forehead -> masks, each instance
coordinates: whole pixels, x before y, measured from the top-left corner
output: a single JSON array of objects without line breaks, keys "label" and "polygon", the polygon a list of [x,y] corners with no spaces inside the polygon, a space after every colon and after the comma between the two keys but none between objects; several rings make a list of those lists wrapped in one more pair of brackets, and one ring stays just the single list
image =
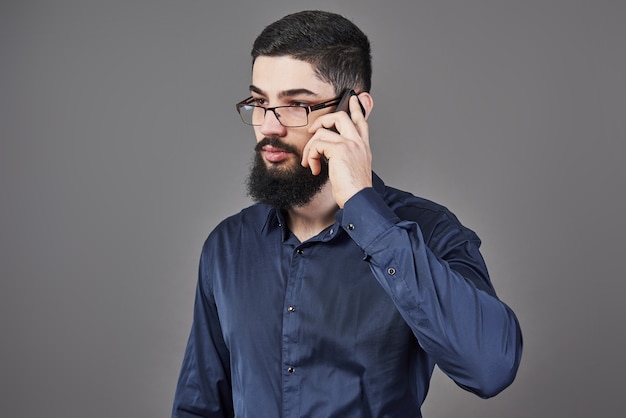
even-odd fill
[{"label": "forehead", "polygon": [[289,91],[294,91],[300,89],[305,89],[310,91],[321,97],[327,97],[333,94],[334,90],[333,86],[329,83],[322,80],[317,76],[312,65],[306,62],[286,56],[273,57],[267,56],[258,56],[254,63],[252,73],[252,85],[269,95],[279,95],[280,92]]}]

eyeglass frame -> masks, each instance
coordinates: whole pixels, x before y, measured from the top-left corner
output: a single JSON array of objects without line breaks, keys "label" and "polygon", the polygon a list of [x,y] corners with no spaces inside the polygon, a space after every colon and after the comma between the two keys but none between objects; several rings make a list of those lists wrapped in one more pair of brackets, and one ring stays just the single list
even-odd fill
[{"label": "eyeglass frame", "polygon": [[[311,112],[334,106],[338,105],[343,97],[341,96],[313,105],[306,106],[302,105],[285,105],[281,106],[267,107],[251,104],[256,99],[252,96],[251,96],[234,105],[243,123],[250,126],[261,126],[261,124],[248,123],[244,120],[240,110],[243,106],[249,106],[264,109],[264,120],[268,111],[272,111],[274,114],[278,122],[284,127],[303,127],[308,125],[309,121],[308,117]],[[283,108],[292,108],[295,107],[304,108],[306,112],[306,123],[302,125],[291,125],[287,126],[283,124],[279,116],[276,112],[276,109]]]}]

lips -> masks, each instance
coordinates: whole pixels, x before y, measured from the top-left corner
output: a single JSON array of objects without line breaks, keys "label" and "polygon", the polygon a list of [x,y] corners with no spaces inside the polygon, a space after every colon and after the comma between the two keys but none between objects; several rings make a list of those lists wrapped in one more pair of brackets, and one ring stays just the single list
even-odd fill
[{"label": "lips", "polygon": [[278,163],[288,158],[291,153],[281,148],[270,145],[264,145],[262,149],[264,157],[267,161],[274,163]]}]

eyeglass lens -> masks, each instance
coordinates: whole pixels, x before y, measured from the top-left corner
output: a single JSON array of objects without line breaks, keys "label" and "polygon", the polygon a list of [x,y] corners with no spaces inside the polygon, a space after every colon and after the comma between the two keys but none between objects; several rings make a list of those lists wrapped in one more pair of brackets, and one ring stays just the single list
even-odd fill
[{"label": "eyeglass lens", "polygon": [[267,111],[272,111],[281,124],[286,127],[306,126],[308,122],[308,113],[306,108],[298,106],[285,106],[273,108],[265,108],[260,106],[244,105],[239,108],[239,112],[244,123],[256,126],[262,125]]}]

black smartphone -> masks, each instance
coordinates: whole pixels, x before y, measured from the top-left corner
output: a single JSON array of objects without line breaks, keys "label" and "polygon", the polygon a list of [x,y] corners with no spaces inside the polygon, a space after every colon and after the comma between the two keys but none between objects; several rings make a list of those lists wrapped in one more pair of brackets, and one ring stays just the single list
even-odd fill
[{"label": "black smartphone", "polygon": [[[340,101],[336,108],[335,112],[344,111],[350,115],[349,106],[349,101],[351,96],[357,96],[356,92],[352,89],[346,89],[342,94]],[[366,112],[359,99],[359,103],[362,112],[365,117]]]},{"label": "black smartphone", "polygon": [[[336,107],[335,112],[344,111],[349,115],[350,115],[349,105],[349,101],[352,96],[358,96],[355,91],[352,89],[345,89],[342,94],[340,101]],[[359,99],[359,103],[362,112],[365,117],[366,114],[365,109]],[[331,131],[338,132],[336,128],[332,126]],[[323,161],[326,161],[325,156]]]}]

